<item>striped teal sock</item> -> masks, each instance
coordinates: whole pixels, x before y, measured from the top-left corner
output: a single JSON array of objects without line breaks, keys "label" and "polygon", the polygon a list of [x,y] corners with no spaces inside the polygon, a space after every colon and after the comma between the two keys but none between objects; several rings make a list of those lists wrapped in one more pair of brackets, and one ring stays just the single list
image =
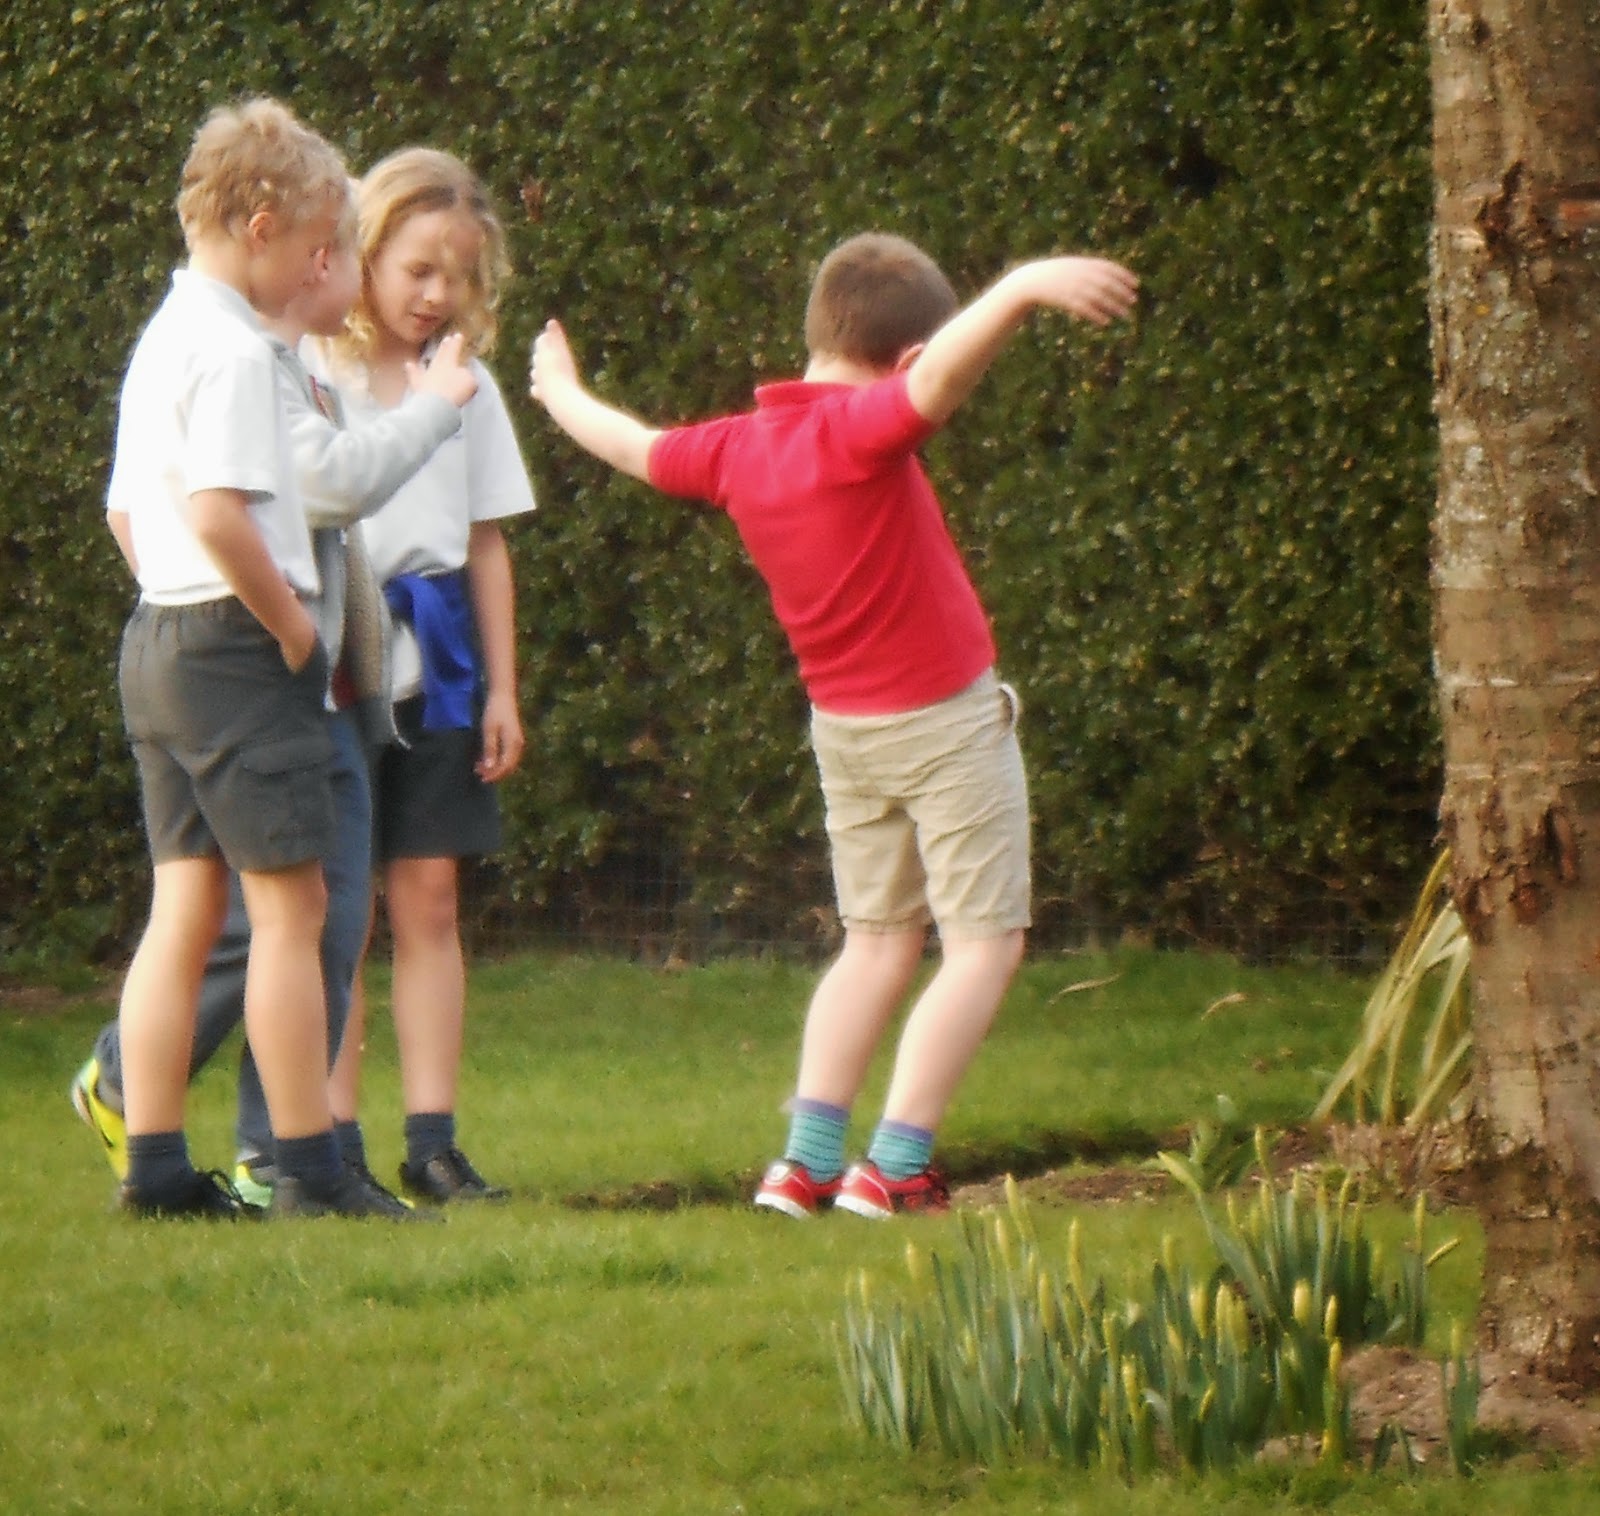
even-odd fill
[{"label": "striped teal sock", "polygon": [[884,1120],[875,1129],[868,1152],[868,1158],[887,1178],[899,1180],[911,1177],[929,1167],[934,1137],[932,1132],[909,1124]]},{"label": "striped teal sock", "polygon": [[789,1161],[802,1165],[815,1180],[824,1182],[838,1177],[844,1166],[844,1145],[850,1110],[822,1102],[796,1097],[789,1102],[791,1121],[784,1157]]}]

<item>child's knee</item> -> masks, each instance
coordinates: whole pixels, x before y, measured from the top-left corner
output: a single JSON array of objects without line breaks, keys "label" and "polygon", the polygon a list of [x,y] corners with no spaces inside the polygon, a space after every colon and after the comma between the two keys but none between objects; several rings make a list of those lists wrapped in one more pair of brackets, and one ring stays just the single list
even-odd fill
[{"label": "child's knee", "polygon": [[1025,929],[1015,928],[994,935],[949,939],[944,946],[944,955],[947,960],[953,956],[959,956],[970,963],[979,964],[992,974],[1009,979],[1020,967],[1025,948],[1026,934]]},{"label": "child's knee", "polygon": [[459,894],[456,872],[452,868],[422,867],[391,871],[386,890],[386,901],[392,933],[398,937],[435,940],[454,937],[458,934]]}]

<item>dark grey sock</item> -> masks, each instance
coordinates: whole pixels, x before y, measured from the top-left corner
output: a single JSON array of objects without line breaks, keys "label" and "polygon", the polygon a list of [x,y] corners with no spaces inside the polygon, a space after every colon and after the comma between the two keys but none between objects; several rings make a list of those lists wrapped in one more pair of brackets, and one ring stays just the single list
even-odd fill
[{"label": "dark grey sock", "polygon": [[316,1195],[329,1195],[338,1185],[343,1173],[340,1145],[331,1126],[327,1131],[303,1137],[275,1140],[276,1162],[279,1176],[298,1178],[307,1191]]},{"label": "dark grey sock", "polygon": [[407,1114],[404,1125],[407,1161],[413,1167],[418,1167],[455,1145],[455,1120],[452,1112]]},{"label": "dark grey sock", "polygon": [[175,1131],[134,1135],[128,1137],[128,1184],[143,1197],[170,1195],[184,1188],[185,1182],[193,1172],[184,1131],[180,1129]]},{"label": "dark grey sock", "polygon": [[365,1166],[367,1161],[362,1130],[358,1120],[336,1121],[334,1130],[338,1140],[341,1156],[346,1164]]}]

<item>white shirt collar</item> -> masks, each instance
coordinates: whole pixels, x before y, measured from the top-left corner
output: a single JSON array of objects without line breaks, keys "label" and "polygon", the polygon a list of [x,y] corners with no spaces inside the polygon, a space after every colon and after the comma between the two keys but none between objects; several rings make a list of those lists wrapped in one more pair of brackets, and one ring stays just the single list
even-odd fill
[{"label": "white shirt collar", "polygon": [[173,271],[173,287],[184,299],[210,304],[226,312],[266,337],[271,337],[260,316],[241,293],[229,284],[185,267]]}]

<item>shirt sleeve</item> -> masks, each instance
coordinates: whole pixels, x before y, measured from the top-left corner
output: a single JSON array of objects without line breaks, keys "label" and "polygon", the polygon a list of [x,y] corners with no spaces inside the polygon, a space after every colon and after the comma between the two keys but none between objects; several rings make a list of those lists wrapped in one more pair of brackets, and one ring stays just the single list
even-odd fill
[{"label": "shirt sleeve", "polygon": [[413,393],[394,408],[345,427],[337,426],[314,406],[291,380],[285,380],[283,391],[296,472],[309,521],[314,527],[347,526],[382,506],[460,426],[460,411],[440,395]]},{"label": "shirt sleeve", "polygon": [[192,375],[187,416],[183,427],[181,471],[186,494],[211,489],[231,489],[255,496],[274,496],[286,487],[280,476],[282,461],[274,421],[280,414],[276,359],[264,342],[258,357],[224,350],[217,361],[201,364]]},{"label": "shirt sleeve", "polygon": [[648,465],[650,484],[670,496],[725,504],[721,484],[726,456],[747,418],[735,415],[664,431],[657,437],[650,450]]},{"label": "shirt sleeve", "polygon": [[502,393],[488,369],[476,360],[472,366],[480,387],[462,412],[462,430],[467,443],[469,518],[474,522],[495,520],[534,510],[535,500],[532,486]]},{"label": "shirt sleeve", "polygon": [[864,466],[882,466],[915,451],[940,429],[916,411],[909,398],[906,376],[899,372],[876,382],[853,390],[840,406],[834,425],[834,445]]}]

